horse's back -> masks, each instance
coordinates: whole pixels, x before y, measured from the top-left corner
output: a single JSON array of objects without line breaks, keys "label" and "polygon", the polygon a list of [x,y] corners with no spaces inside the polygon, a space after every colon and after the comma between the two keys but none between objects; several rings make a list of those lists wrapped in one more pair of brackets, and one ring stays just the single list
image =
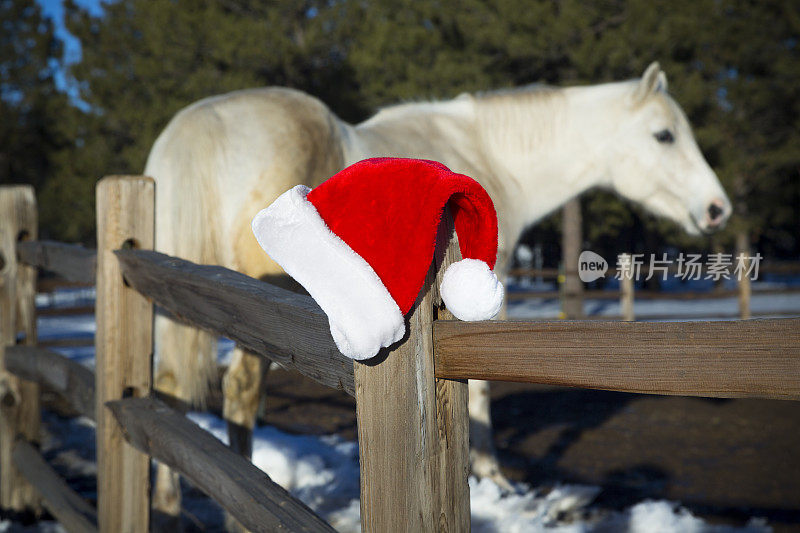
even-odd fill
[{"label": "horse's back", "polygon": [[[299,91],[276,88],[264,88],[239,91],[202,100],[178,112],[157,139],[148,158],[145,173],[156,180],[156,250],[198,263],[222,265],[255,277],[283,272],[259,247],[250,228],[252,217],[280,194],[299,182],[314,185],[342,168],[341,130],[346,127],[321,102]],[[159,314],[155,322],[155,340],[158,363],[156,385],[163,392],[190,402],[202,403],[211,380],[216,376],[215,339],[208,333],[178,324]]]},{"label": "horse's back", "polygon": [[343,167],[341,131],[344,126],[321,101],[299,91],[282,88],[262,88],[234,92],[201,100],[179,112],[159,136],[148,159],[146,171],[157,183],[157,224],[156,246],[159,251],[199,262],[220,264],[256,276],[281,270],[269,262],[250,232],[250,221],[256,213],[293,185],[303,183],[313,186]]}]

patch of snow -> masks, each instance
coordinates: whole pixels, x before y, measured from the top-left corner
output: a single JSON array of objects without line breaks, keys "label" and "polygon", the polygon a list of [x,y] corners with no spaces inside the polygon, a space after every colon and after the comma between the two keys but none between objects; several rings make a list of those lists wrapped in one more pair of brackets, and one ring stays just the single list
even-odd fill
[{"label": "patch of snow", "polygon": [[59,289],[53,292],[45,293],[37,293],[35,297],[35,304],[37,308],[64,308],[90,306],[94,304],[96,295],[95,287],[84,287],[80,288],[67,288]]},{"label": "patch of snow", "polygon": [[41,316],[37,318],[38,337],[39,341],[45,341],[57,339],[69,339],[92,338],[96,331],[94,315],[90,314],[84,315]]},{"label": "patch of snow", "polygon": [[52,521],[40,521],[34,524],[28,525],[23,525],[18,522],[7,520],[2,520],[0,523],[0,533],[66,533],[66,531],[59,523]]},{"label": "patch of snow", "polygon": [[229,366],[231,363],[233,355],[233,351],[235,347],[235,343],[229,339],[225,338],[220,338],[218,341],[218,355],[217,360],[219,365],[225,366]]},{"label": "patch of snow", "polygon": [[478,479],[471,475],[469,479],[472,531],[479,533],[507,532],[512,533],[547,531],[557,533],[576,533],[586,531],[587,524],[582,522],[567,524],[561,522],[560,517],[564,515],[571,515],[587,506],[601,490],[597,487],[583,486],[578,485],[557,487],[545,496],[540,495],[525,484],[514,483],[515,492],[505,494],[498,485],[488,479]]},{"label": "patch of snow", "polygon": [[[336,435],[321,437],[287,434],[273,427],[265,426],[254,429],[252,463],[269,475],[272,480],[300,499],[313,510],[327,519],[333,515],[340,521],[346,521],[346,513],[338,512],[351,506],[353,499],[357,502],[359,493],[358,448],[356,443],[345,441]],[[227,429],[224,421],[210,413],[188,413],[189,418],[223,442],[228,444]]]},{"label": "patch of snow", "polygon": [[[588,508],[600,491],[601,487],[580,485],[559,485],[544,495],[524,483],[515,483],[513,493],[505,492],[491,480],[469,477],[472,529],[475,533],[526,532],[575,533],[627,531],[631,533],[759,533],[771,530],[764,523],[754,519],[746,528],[734,528],[710,525],[674,503],[663,501],[648,501],[638,504],[623,512],[606,513],[603,517]],[[320,437],[287,434],[273,427],[257,427],[253,436],[253,463],[280,485],[323,517],[341,533],[360,532],[358,445],[335,436]],[[188,417],[223,442],[227,444],[227,431],[224,421],[209,413],[188,413]]]},{"label": "patch of snow", "polygon": [[71,359],[92,370],[95,368],[95,351],[93,345],[89,345],[85,346],[56,346],[48,348]]},{"label": "patch of snow", "polygon": [[[645,318],[649,315],[674,315],[675,320],[708,319],[702,317],[711,317],[722,314],[732,314],[731,319],[735,319],[734,313],[738,313],[738,301],[736,297],[688,301],[679,299],[671,300],[634,300],[634,310],[636,315]],[[751,313],[759,315],[785,317],[787,312],[800,316],[800,293],[774,294],[758,294],[754,292],[751,297]],[[508,317],[515,319],[548,319],[557,318],[561,310],[561,302],[555,298],[531,298],[523,300],[508,301]],[[621,316],[621,308],[619,300],[584,299],[584,311],[587,316]]]},{"label": "patch of snow", "polygon": [[712,525],[707,523],[691,514],[688,510],[675,503],[666,501],[644,501],[634,506],[622,513],[616,513],[599,524],[593,531],[600,533],[623,531],[631,533],[763,533],[773,531],[763,519],[755,518],[750,520],[742,529],[723,525]]}]

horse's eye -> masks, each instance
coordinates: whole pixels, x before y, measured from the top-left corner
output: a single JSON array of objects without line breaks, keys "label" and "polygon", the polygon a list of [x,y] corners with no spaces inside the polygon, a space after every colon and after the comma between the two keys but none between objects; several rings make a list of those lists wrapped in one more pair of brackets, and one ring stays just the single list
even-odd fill
[{"label": "horse's eye", "polygon": [[673,143],[675,139],[672,133],[669,129],[665,129],[654,134],[654,136],[658,142],[663,143]]}]

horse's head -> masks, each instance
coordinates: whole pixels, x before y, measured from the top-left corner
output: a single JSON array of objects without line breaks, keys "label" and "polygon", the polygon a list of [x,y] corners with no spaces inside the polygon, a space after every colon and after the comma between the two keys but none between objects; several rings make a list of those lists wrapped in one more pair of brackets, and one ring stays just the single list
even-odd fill
[{"label": "horse's head", "polygon": [[622,112],[609,143],[606,160],[611,187],[620,195],[642,205],[653,213],[677,221],[689,234],[709,233],[722,227],[730,215],[731,205],[717,177],[701,154],[685,115],[677,104],[667,93],[667,79],[656,62],[648,67],[641,80],[631,84],[622,104]]}]

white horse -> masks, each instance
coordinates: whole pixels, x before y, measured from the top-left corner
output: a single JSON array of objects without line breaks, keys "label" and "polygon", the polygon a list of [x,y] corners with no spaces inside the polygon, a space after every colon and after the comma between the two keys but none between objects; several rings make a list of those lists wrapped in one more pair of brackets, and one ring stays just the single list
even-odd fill
[{"label": "white horse", "polygon": [[[197,262],[223,265],[255,277],[274,276],[283,271],[262,252],[249,229],[252,217],[281,193],[300,183],[313,187],[346,166],[370,156],[399,156],[438,160],[456,172],[472,176],[484,186],[496,204],[500,226],[500,248],[496,270],[502,277],[508,269],[510,254],[522,231],[582,192],[597,187],[609,189],[655,213],[679,223],[688,233],[710,232],[722,225],[731,212],[730,201],[698,148],[684,113],[668,94],[666,76],[654,62],[638,80],[582,87],[556,88],[535,86],[459,97],[449,101],[403,104],[384,109],[372,118],[355,126],[341,121],[319,100],[301,92],[283,88],[251,89],[205,99],[179,112],[156,140],[144,172],[156,179],[156,250]],[[160,316],[156,318],[157,388],[189,403],[201,403],[209,380],[216,370],[214,337]],[[247,454],[264,370],[258,358],[237,349],[223,382],[225,414],[234,447]],[[469,404],[472,421],[473,473],[503,481],[493,454],[487,383],[470,383]],[[177,479],[164,466],[159,469],[154,505],[163,512],[178,515],[180,502]]]}]

